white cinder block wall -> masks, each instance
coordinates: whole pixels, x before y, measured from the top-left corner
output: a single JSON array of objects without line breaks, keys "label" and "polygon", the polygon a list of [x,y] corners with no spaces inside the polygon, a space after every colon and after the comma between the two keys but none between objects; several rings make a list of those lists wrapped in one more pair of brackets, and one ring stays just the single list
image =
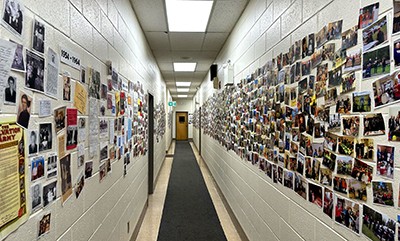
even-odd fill
[{"label": "white cinder block wall", "polygon": [[[144,85],[144,89],[153,95],[155,104],[163,102],[167,107],[166,98],[167,90],[157,65],[136,17],[129,0],[59,0],[55,1],[41,0],[24,0],[25,9],[23,39],[18,39],[2,26],[0,28],[0,35],[2,39],[11,39],[23,44],[25,48],[31,49],[33,22],[35,18],[45,22],[46,30],[45,57],[49,46],[59,53],[59,43],[81,55],[82,65],[101,71],[101,82],[107,84],[107,70],[106,61],[110,60],[119,73],[126,79],[135,82],[139,81]],[[60,197],[54,203],[30,216],[29,220],[4,240],[11,241],[36,240],[38,229],[38,221],[45,214],[51,212],[51,232],[40,239],[66,241],[91,240],[95,241],[106,240],[129,240],[136,225],[147,199],[148,183],[147,155],[131,160],[127,175],[123,178],[123,160],[115,161],[112,165],[112,172],[99,184],[99,160],[94,160],[93,177],[85,180],[85,187],[77,200],[73,194],[63,207]],[[23,90],[34,97],[35,104],[31,121],[30,128],[38,127],[39,123],[52,121],[52,117],[38,119],[38,99],[51,99],[53,108],[63,105],[71,108],[73,103],[67,103],[49,98],[41,94],[32,92],[24,88],[24,75],[12,72],[18,79],[17,91]],[[165,157],[165,150],[171,141],[169,135],[164,135],[160,142],[155,144],[155,178]],[[77,164],[77,155],[76,150],[72,154],[72,181],[74,186],[82,166],[78,171]],[[73,80],[78,80],[80,75],[79,71],[60,63],[60,74],[65,71],[69,72]],[[2,106],[2,116],[15,115],[15,107]],[[89,142],[86,142],[86,161],[89,157],[88,150]],[[57,152],[56,144],[54,140],[52,151]],[[127,232],[127,222],[131,223],[129,232]],[[3,8],[5,0],[1,0],[1,8]],[[61,100],[62,89],[58,93]],[[62,86],[61,78],[58,86]],[[57,186],[61,187],[59,179]],[[57,195],[61,194],[60,188]]]},{"label": "white cinder block wall", "polygon": [[[331,220],[314,204],[307,202],[293,191],[281,185],[277,185],[255,166],[241,159],[232,151],[227,152],[219,143],[207,135],[202,135],[201,143],[202,155],[212,174],[249,239],[258,240],[368,240],[364,235],[359,236]],[[315,33],[328,23],[343,19],[343,31],[348,29],[358,24],[358,17],[361,1],[363,7],[378,1],[368,0],[359,1],[337,0],[251,0],[222,49],[215,62],[219,65],[218,77],[223,76],[222,66],[229,58],[234,65],[235,84],[279,54],[288,52],[289,47],[296,41],[301,39],[311,33]],[[201,106],[211,96],[219,91],[214,90],[208,75],[203,82],[193,101],[197,98]],[[368,204],[375,209],[388,215],[393,219],[397,220],[398,209],[372,205],[372,188],[368,188]],[[392,15],[392,0],[380,0],[380,18],[389,13],[388,22],[391,29]],[[371,80],[362,82],[358,74],[357,92],[368,87],[372,91]],[[395,169],[394,191],[394,200],[398,200],[399,169]],[[382,136],[375,138],[375,144],[387,144],[387,136]],[[195,145],[199,148],[198,129],[194,128],[193,132]],[[388,144],[399,149],[398,144],[391,142]],[[359,44],[362,41],[359,31]],[[383,180],[378,177],[374,177],[375,180]],[[378,112],[388,112],[387,109]],[[384,123],[387,125],[387,115]]]}]

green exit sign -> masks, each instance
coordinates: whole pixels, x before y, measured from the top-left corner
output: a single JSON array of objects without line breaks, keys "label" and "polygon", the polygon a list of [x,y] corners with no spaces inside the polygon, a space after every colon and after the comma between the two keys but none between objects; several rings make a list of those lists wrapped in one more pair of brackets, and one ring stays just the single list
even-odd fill
[{"label": "green exit sign", "polygon": [[173,102],[169,102],[168,105],[169,106],[176,107],[176,101],[171,101]]}]

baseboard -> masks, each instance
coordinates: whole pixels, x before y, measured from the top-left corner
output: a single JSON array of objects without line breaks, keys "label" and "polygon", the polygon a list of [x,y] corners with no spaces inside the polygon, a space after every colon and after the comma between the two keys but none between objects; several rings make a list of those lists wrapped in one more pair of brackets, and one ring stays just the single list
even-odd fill
[{"label": "baseboard", "polygon": [[[218,184],[215,180],[207,165],[202,156],[198,156],[200,157],[205,167],[211,175],[212,179],[215,184],[216,189],[228,213],[232,221],[232,222],[236,229],[242,241],[249,241],[249,240],[242,227],[239,222],[230,206],[220,188]],[[192,146],[198,151],[198,149],[196,145],[194,143]]]},{"label": "baseboard", "polygon": [[148,207],[148,200],[147,198],[145,205],[143,207],[141,214],[137,223],[130,239],[130,241],[135,241],[137,238],[141,227],[144,220],[145,215]]},{"label": "baseboard", "polygon": [[189,143],[190,142],[193,142],[193,138],[188,138]]}]

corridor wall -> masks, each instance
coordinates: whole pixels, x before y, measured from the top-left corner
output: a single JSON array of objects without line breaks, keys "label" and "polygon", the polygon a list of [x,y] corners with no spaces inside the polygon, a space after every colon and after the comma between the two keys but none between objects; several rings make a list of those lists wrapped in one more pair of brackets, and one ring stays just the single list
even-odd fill
[{"label": "corridor wall", "polygon": [[[394,205],[390,206],[379,205],[374,197],[371,183],[366,188],[367,200],[350,199],[348,194],[337,194],[338,198],[343,198],[359,205],[358,232],[336,222],[334,216],[329,217],[323,212],[323,208],[309,201],[308,192],[305,199],[282,183],[275,183],[260,166],[261,161],[257,157],[257,162],[252,164],[245,156],[241,158],[235,151],[224,146],[225,130],[230,130],[228,125],[220,136],[215,136],[211,133],[204,133],[204,125],[218,121],[220,117],[227,118],[232,110],[226,109],[225,115],[214,115],[205,123],[201,122],[201,142],[202,156],[236,217],[250,240],[369,240],[362,230],[362,207],[369,207],[393,221],[390,226],[396,221],[399,178],[399,169],[394,168],[394,178],[388,178],[377,171],[378,165],[376,165],[378,145],[387,145],[398,149],[400,145],[392,141],[388,142],[388,118],[389,108],[376,108],[374,112],[383,114],[386,127],[386,135],[374,136],[374,159],[366,162],[373,167],[373,181],[393,184]],[[351,2],[343,0],[257,0],[251,1],[238,21],[215,62],[220,66],[218,76],[224,85],[223,66],[229,59],[234,66],[234,79],[235,85],[242,83],[243,88],[253,88],[262,82],[262,77],[268,63],[289,51],[292,45],[313,33],[316,35],[322,28],[330,23],[343,20],[342,32],[358,25],[360,8],[379,2],[379,19],[387,16],[388,40],[381,46],[389,46],[391,59],[391,73],[396,72],[393,61],[392,46],[398,35],[392,35],[393,9],[393,1],[355,1]],[[219,103],[211,97],[221,94],[223,90],[215,90],[207,75],[193,100],[198,99],[203,113],[206,103],[216,106],[232,99],[225,99]],[[372,83],[381,77],[363,78],[361,68],[355,72],[356,83],[354,92],[371,91],[372,109],[374,107]],[[363,47],[362,30],[358,30],[358,45],[350,50],[358,50]],[[199,129],[193,128],[194,144],[199,147]],[[333,190],[333,186],[324,186],[318,181],[307,180],[307,182]],[[361,119],[366,117],[364,113],[354,113],[343,116],[353,116],[358,115]],[[317,100],[317,106],[325,104],[322,96]],[[295,87],[297,92],[297,84],[289,85],[285,82],[284,87]],[[260,92],[259,97],[267,96],[268,92]],[[317,75],[316,68],[311,70],[311,75]],[[253,79],[261,80],[255,85]],[[363,137],[362,130],[360,126],[360,136]],[[337,135],[342,135],[341,128]],[[393,159],[398,162],[398,155]],[[337,46],[341,46],[341,38]],[[346,178],[352,178],[349,174]]]},{"label": "corridor wall", "polygon": [[[79,55],[82,66],[86,67],[86,77],[90,68],[99,72],[101,83],[107,85],[110,62],[123,83],[127,84],[130,91],[125,92],[137,103],[127,102],[125,120],[131,119],[132,129],[143,134],[142,138],[134,139],[118,152],[124,154],[120,157],[116,156],[111,162],[105,177],[99,170],[102,163],[99,159],[99,152],[92,159],[89,151],[92,144],[88,139],[92,128],[87,124],[85,130],[87,134],[84,143],[84,161],[93,161],[93,175],[87,179],[78,198],[74,193],[63,203],[61,199],[61,179],[60,174],[53,180],[57,180],[57,197],[54,202],[28,213],[29,219],[9,235],[0,230],[0,239],[9,241],[18,240],[36,240],[39,232],[39,222],[44,215],[51,214],[50,231],[42,236],[40,240],[125,240],[129,240],[144,208],[148,197],[148,164],[146,140],[149,132],[146,118],[147,106],[147,93],[154,95],[154,104],[168,108],[166,86],[129,0],[59,0],[55,1],[39,0],[10,1],[1,0],[2,11],[10,2],[19,3],[23,10],[23,25],[22,36],[18,37],[4,23],[0,28],[0,35],[3,40],[12,40],[23,45],[25,59],[25,50],[32,50],[34,29],[34,19],[44,24],[45,30],[44,54],[45,62],[45,77],[47,72],[48,48],[53,49],[59,58],[61,45]],[[21,90],[33,98],[28,130],[38,130],[40,123],[50,123],[54,126],[54,116],[39,117],[39,100],[50,100],[51,110],[61,106],[74,107],[73,101],[64,101],[61,95],[63,88],[63,73],[68,72],[71,78],[72,96],[73,100],[75,86],[81,79],[81,71],[63,63],[59,63],[58,84],[60,88],[56,97],[50,97],[42,92],[27,88],[25,84],[25,73],[11,71],[10,75],[16,77],[17,93]],[[154,178],[156,178],[165,156],[165,151],[171,140],[170,135],[163,134],[154,147],[155,171]],[[72,188],[77,183],[78,175],[84,171],[77,163],[78,154],[77,148],[65,152],[71,155],[71,172]],[[53,143],[49,150],[26,158],[26,170],[31,170],[30,159],[43,155],[46,163],[48,154],[59,151],[56,131],[51,127]],[[1,104],[1,117],[16,118],[16,105],[5,105],[2,99]],[[32,184],[30,173],[27,172],[27,196],[28,210],[31,204],[30,189]],[[103,141],[111,140],[107,150],[114,148],[113,142],[114,136],[109,136],[107,130],[107,137]],[[77,117],[85,117],[89,122],[89,99],[86,113],[79,113]],[[107,110],[103,118],[108,121],[116,117]],[[45,177],[34,184],[43,183],[43,187],[49,180]],[[136,141],[143,140],[140,150],[136,148]],[[138,120],[128,116],[144,116]],[[168,130],[167,115],[163,119]],[[125,137],[123,133],[120,137],[122,144]],[[133,89],[141,94],[135,96]],[[87,91],[88,85],[82,84]],[[107,93],[114,95],[114,90]]]}]

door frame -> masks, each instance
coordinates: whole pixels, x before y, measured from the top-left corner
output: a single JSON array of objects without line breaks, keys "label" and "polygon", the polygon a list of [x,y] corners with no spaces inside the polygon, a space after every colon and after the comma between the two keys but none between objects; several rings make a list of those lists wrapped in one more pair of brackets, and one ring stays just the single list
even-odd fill
[{"label": "door frame", "polygon": [[149,129],[148,134],[148,193],[149,195],[153,194],[154,190],[154,98],[152,94],[148,93],[148,125]]},{"label": "door frame", "polygon": [[176,111],[175,114],[175,138],[177,141],[178,124],[177,126],[178,120],[177,116],[179,112],[180,113],[186,113],[186,117],[187,127],[186,126],[187,132],[187,138],[186,140],[190,139],[189,138],[189,129],[188,114],[190,112],[186,111]]},{"label": "door frame", "polygon": [[198,119],[199,127],[199,154],[201,157],[201,145],[202,147],[201,141],[202,143],[201,138],[201,115],[202,117],[201,113],[201,109],[203,108],[199,107],[199,118],[198,116],[199,120]]}]

